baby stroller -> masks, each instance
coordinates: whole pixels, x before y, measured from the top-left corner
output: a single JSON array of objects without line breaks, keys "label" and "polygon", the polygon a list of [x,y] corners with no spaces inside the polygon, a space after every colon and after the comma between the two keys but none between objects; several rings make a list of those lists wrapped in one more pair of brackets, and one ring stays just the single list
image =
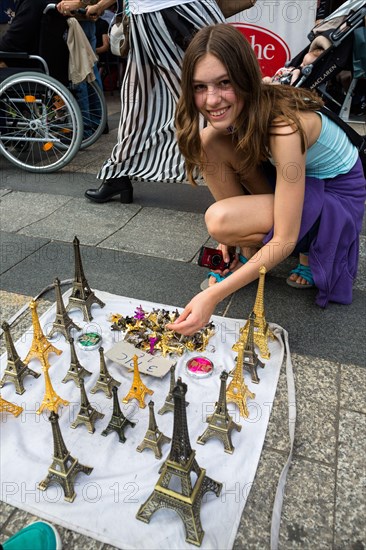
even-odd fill
[{"label": "baby stroller", "polygon": [[[303,87],[315,90],[321,95],[326,105],[346,122],[350,122],[351,105],[356,89],[365,91],[366,75],[366,55],[365,30],[366,4],[364,0],[348,0],[329,16],[311,30],[308,36],[310,42],[308,46],[297,55],[287,64],[296,67],[300,66],[304,57],[310,50],[319,46],[324,50],[311,65],[302,66],[299,78],[292,85],[298,87]],[[342,74],[348,74],[350,83],[346,92],[340,82]],[[355,117],[354,122],[364,122],[362,118]],[[365,115],[365,108],[362,109],[359,114]],[[282,83],[286,83],[286,76]]]},{"label": "baby stroller", "polygon": [[[63,33],[66,29],[65,20],[54,11],[55,3],[46,8],[42,25],[40,51],[46,57],[28,55],[23,53],[0,53],[0,57],[5,60],[10,58],[19,60],[19,67],[30,61],[38,63],[38,68],[27,69],[17,68],[0,69],[0,152],[10,161],[17,166],[28,171],[46,173],[58,170],[67,165],[81,148],[91,145],[102,133],[106,123],[106,109],[103,91],[93,82],[87,84],[88,95],[90,99],[90,110],[82,112],[74,96],[75,92],[68,84],[68,51],[64,41]],[[53,24],[50,28],[49,9],[53,10]],[[49,48],[50,36],[54,47]],[[55,33],[55,28],[62,33]]]}]

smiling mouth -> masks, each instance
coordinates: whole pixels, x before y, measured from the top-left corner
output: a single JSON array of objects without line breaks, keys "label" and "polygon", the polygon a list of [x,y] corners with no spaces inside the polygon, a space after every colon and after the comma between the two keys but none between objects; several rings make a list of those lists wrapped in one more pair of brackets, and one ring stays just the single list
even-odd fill
[{"label": "smiling mouth", "polygon": [[229,107],[226,107],[219,110],[213,111],[208,111],[210,116],[213,117],[219,117],[225,114],[229,109]]}]

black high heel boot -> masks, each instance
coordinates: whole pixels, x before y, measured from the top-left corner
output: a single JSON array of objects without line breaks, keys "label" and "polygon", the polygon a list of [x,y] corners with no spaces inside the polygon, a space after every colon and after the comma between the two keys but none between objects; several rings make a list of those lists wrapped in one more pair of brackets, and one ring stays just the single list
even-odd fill
[{"label": "black high heel boot", "polygon": [[126,204],[133,203],[133,188],[130,180],[126,175],[118,178],[111,178],[104,181],[99,188],[86,190],[85,195],[88,199],[98,203],[103,203],[108,201],[115,196],[120,195],[120,202]]}]

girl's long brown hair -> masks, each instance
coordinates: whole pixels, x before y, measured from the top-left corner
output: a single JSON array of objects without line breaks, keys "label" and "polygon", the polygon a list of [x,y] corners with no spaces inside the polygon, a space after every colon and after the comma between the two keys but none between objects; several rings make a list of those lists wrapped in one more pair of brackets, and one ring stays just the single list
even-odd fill
[{"label": "girl's long brown hair", "polygon": [[199,113],[195,105],[193,82],[193,77],[196,64],[205,54],[209,53],[217,57],[226,68],[237,97],[244,101],[244,107],[236,122],[233,137],[233,145],[243,153],[240,171],[242,176],[263,161],[269,158],[269,136],[276,133],[276,126],[289,125],[300,134],[303,151],[305,148],[305,136],[298,115],[299,111],[306,110],[317,111],[323,104],[320,98],[312,92],[304,89],[263,83],[258,62],[248,42],[239,31],[229,24],[218,24],[203,28],[195,35],[187,49],[183,62],[181,95],[177,105],[176,122],[178,145],[185,159],[188,178],[191,183],[195,184],[196,170],[201,168],[204,161],[200,137]]}]

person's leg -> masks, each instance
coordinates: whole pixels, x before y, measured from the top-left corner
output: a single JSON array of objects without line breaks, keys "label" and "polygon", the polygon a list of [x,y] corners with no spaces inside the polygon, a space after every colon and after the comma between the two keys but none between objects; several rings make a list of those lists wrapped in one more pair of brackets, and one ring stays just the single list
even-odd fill
[{"label": "person's leg", "polygon": [[[210,236],[220,243],[232,247],[240,247],[240,253],[239,262],[233,269],[233,271],[240,267],[240,263],[243,263],[254,255],[262,245],[262,241],[273,225],[273,220],[274,198],[273,194],[261,194],[257,195],[238,196],[221,200],[215,203],[208,208],[205,215],[205,222]],[[217,277],[211,276],[208,282],[210,286],[217,283]]]},{"label": "person's leg", "polygon": [[54,526],[46,522],[39,521],[25,527],[16,533],[3,543],[2,544],[3,550],[62,550],[62,543],[59,534]]},{"label": "person's leg", "polygon": [[242,153],[237,151],[233,143],[231,134],[223,135],[210,126],[201,131],[201,139],[204,158],[203,167],[203,176],[214,198],[218,200],[236,196],[243,196],[247,192],[254,194],[269,194],[273,193],[273,189],[269,183],[268,178],[260,167],[254,169],[249,173],[244,176],[239,176]]}]

